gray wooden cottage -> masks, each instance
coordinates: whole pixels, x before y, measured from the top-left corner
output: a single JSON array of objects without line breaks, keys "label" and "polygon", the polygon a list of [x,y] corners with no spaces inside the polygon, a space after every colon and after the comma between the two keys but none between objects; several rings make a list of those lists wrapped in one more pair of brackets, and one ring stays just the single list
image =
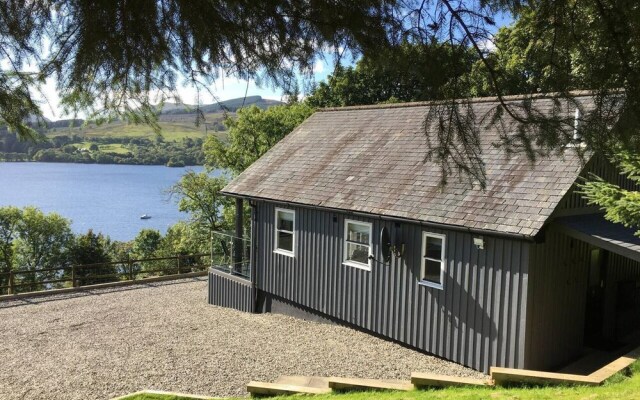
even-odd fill
[{"label": "gray wooden cottage", "polygon": [[[224,193],[235,198],[238,205],[248,200],[252,211],[250,258],[245,274],[215,266],[209,273],[209,303],[252,312],[279,312],[311,316],[348,325],[487,373],[492,366],[546,370],[556,368],[580,355],[586,346],[613,346],[638,327],[640,304],[640,241],[627,229],[607,222],[576,193],[576,179],[591,172],[629,188],[632,184],[598,156],[581,160],[570,147],[564,153],[538,159],[533,165],[522,153],[509,157],[491,144],[499,140],[497,130],[488,128],[481,132],[483,158],[486,164],[487,186],[484,190],[453,178],[443,189],[439,187],[440,165],[424,161],[428,148],[423,121],[432,106],[426,102],[323,110],[315,113],[225,188]],[[495,99],[477,99],[471,108],[479,116],[497,105]],[[552,99],[538,98],[537,108],[558,106]],[[573,115],[576,108],[567,106],[567,115]]]}]

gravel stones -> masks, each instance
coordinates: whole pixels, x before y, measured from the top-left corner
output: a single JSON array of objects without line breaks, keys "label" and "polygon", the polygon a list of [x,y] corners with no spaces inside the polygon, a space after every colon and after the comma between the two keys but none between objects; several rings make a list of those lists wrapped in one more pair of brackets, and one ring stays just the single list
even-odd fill
[{"label": "gravel stones", "polygon": [[245,396],[245,384],[252,380],[272,381],[281,375],[308,375],[395,379],[408,379],[412,370],[470,377],[483,377],[480,373],[436,357],[428,356],[395,344],[349,328],[307,321],[276,314],[251,314],[208,305],[206,301],[206,277],[89,291],[74,294],[58,295],[12,302],[0,302],[0,399],[104,399],[144,389],[164,390],[216,396]]}]

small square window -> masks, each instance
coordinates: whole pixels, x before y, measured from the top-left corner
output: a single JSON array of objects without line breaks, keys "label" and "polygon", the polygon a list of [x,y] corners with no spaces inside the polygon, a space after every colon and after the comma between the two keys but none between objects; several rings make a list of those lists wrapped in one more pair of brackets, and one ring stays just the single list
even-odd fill
[{"label": "small square window", "polygon": [[292,210],[280,209],[276,209],[276,218],[275,247],[276,252],[291,256],[294,256],[295,238],[295,233],[294,229],[295,221],[295,212]]},{"label": "small square window", "polygon": [[372,247],[371,238],[372,224],[357,221],[345,220],[345,245],[344,264],[355,267],[369,270],[371,268],[369,256],[370,256]]},{"label": "small square window", "polygon": [[442,289],[443,287],[445,259],[445,235],[425,232],[423,234],[421,262],[421,266],[419,279],[421,284]]}]

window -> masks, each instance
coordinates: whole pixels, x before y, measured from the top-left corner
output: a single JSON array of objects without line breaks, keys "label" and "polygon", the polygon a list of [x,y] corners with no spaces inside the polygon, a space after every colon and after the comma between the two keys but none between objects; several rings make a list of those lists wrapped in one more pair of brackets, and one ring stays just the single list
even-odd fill
[{"label": "window", "polygon": [[445,235],[425,232],[423,234],[422,249],[422,257],[420,275],[420,283],[429,286],[441,289],[443,288],[445,257]]},{"label": "window", "polygon": [[294,256],[295,235],[294,231],[295,221],[295,212],[291,210],[281,209],[276,208],[276,221],[275,244],[275,252],[276,252],[290,256]]},{"label": "window", "polygon": [[355,267],[370,270],[370,261],[369,257],[371,253],[371,237],[372,225],[368,223],[346,220],[345,223],[345,245],[344,264]]}]

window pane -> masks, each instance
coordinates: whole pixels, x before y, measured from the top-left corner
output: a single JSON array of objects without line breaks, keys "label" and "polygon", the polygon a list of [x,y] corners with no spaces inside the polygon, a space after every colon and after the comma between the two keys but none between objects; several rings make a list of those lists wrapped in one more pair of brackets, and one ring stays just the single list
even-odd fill
[{"label": "window pane", "polygon": [[293,231],[293,223],[294,215],[295,214],[286,212],[278,211],[278,220],[277,229],[281,230],[280,229],[289,231]]},{"label": "window pane", "polygon": [[423,273],[421,279],[424,280],[436,283],[441,284],[441,263],[439,262],[428,260],[425,259],[425,264]]},{"label": "window pane", "polygon": [[441,260],[442,256],[442,239],[428,236],[426,238],[426,242],[425,257]]},{"label": "window pane", "polygon": [[368,264],[369,262],[368,255],[369,257],[369,246],[359,245],[360,244],[347,243],[347,260],[351,261],[360,262],[358,263]]},{"label": "window pane", "polygon": [[364,244],[369,245],[370,231],[370,227],[367,225],[363,225],[351,223],[348,223],[347,232],[347,240]]},{"label": "window pane", "polygon": [[293,251],[293,235],[294,234],[285,232],[279,231],[277,232],[278,236],[278,249],[289,251]]}]

